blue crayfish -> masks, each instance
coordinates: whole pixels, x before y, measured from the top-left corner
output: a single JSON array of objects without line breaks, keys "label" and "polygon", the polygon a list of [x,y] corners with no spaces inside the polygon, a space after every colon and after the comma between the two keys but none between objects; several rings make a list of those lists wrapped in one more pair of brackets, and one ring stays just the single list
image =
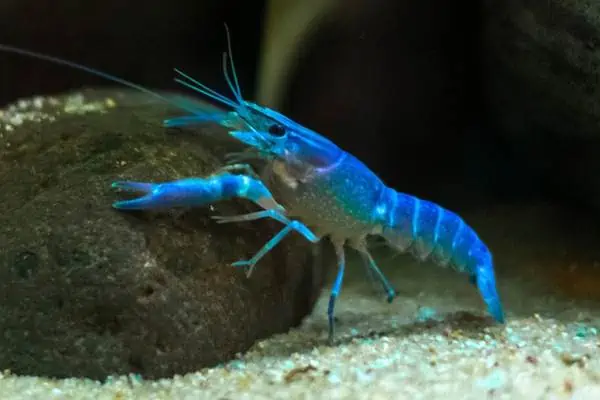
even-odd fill
[{"label": "blue crayfish", "polygon": [[[271,218],[280,222],[285,226],[249,260],[236,261],[233,265],[247,268],[248,277],[261,258],[293,230],[315,243],[329,235],[337,256],[337,274],[331,291],[328,309],[329,341],[334,339],[334,307],[343,283],[345,267],[345,245],[355,249],[361,256],[369,271],[375,275],[385,290],[390,303],[397,294],[378,267],[368,249],[366,240],[369,235],[377,235],[398,252],[410,252],[421,261],[430,259],[442,266],[450,266],[469,275],[471,282],[478,288],[490,314],[498,323],[504,323],[504,313],[496,288],[492,254],[472,228],[456,214],[429,201],[396,191],[388,186],[362,162],[326,138],[273,110],[244,100],[241,93],[233,62],[230,39],[227,31],[228,53],[223,53],[223,73],[235,99],[227,98],[176,69],[177,82],[233,110],[208,114],[160,95],[141,86],[76,63],[0,44],[0,50],[34,57],[84,70],[155,96],[193,114],[163,121],[166,127],[177,127],[212,121],[231,129],[229,135],[249,146],[247,151],[233,155],[226,166],[209,177],[184,179],[162,183],[149,183],[122,181],[113,183],[113,187],[143,193],[143,197],[116,202],[113,206],[118,209],[160,209],[184,206],[200,206],[233,198],[245,198],[256,203],[263,210],[243,215],[215,217],[219,223],[226,223]],[[246,162],[252,159],[265,161],[259,174]]]}]

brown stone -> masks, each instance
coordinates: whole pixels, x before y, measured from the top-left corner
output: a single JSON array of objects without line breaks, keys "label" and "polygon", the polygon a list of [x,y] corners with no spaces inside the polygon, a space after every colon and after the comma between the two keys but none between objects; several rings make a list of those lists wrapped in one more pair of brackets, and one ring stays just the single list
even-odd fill
[{"label": "brown stone", "polygon": [[269,219],[245,223],[219,224],[210,219],[210,215],[231,215],[257,210],[253,204],[240,200],[217,203],[210,207],[173,212],[122,212],[111,209],[111,203],[126,196],[109,188],[113,180],[128,179],[157,182],[212,173],[222,162],[222,156],[233,148],[224,129],[214,126],[191,131],[165,130],[159,123],[174,112],[163,105],[150,103],[145,96],[89,91],[84,102],[62,99],[54,106],[46,100],[40,109],[29,103],[22,109],[7,109],[1,117],[0,178],[0,244],[0,367],[21,374],[60,377],[77,376],[102,379],[108,375],[135,373],[151,379],[187,373],[231,359],[236,353],[245,351],[257,340],[290,329],[311,311],[321,286],[321,275],[314,270],[309,242],[293,233],[263,259],[249,279],[230,263],[251,257],[282,225]]}]

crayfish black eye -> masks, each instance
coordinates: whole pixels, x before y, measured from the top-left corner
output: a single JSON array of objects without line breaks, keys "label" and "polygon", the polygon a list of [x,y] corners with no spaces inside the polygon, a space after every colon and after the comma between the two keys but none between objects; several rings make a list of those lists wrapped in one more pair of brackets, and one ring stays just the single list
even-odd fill
[{"label": "crayfish black eye", "polygon": [[282,125],[276,124],[274,124],[270,126],[268,130],[269,134],[273,135],[274,136],[283,136],[286,132],[285,133],[285,129]]}]

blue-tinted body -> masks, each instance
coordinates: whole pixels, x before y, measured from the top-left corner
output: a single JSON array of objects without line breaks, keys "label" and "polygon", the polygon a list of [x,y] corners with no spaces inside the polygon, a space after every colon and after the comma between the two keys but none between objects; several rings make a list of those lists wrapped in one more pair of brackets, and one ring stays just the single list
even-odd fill
[{"label": "blue-tinted body", "polygon": [[310,241],[315,242],[319,240],[305,225],[298,221],[291,221],[284,215],[285,211],[283,207],[276,202],[267,187],[259,180],[246,174],[232,174],[226,170],[245,170],[246,166],[233,165],[221,172],[206,178],[188,178],[162,183],[151,183],[132,181],[117,181],[112,184],[113,188],[131,192],[141,192],[146,194],[135,199],[118,201],[113,203],[113,207],[120,210],[159,210],[182,207],[199,207],[235,198],[242,198],[252,201],[265,210],[241,216],[227,217],[214,216],[214,219],[221,223],[247,221],[265,218],[272,218],[286,225],[263,249],[251,259],[236,262],[233,266],[248,267],[248,277],[252,272],[255,264],[282,239],[292,231],[296,231]]},{"label": "blue-tinted body", "polygon": [[117,201],[113,204],[114,208],[126,210],[151,208],[157,210],[178,207],[199,207],[208,205],[215,202],[239,197],[248,199],[254,202],[259,202],[264,198],[271,198],[269,191],[261,182],[246,176],[227,173],[223,173],[206,178],[188,178],[162,183],[149,183],[130,181],[118,181],[113,183],[111,187],[127,191],[147,193],[146,195],[132,200]]},{"label": "blue-tinted body", "polygon": [[[414,256],[423,261],[429,259],[443,266],[450,266],[461,272],[467,273],[478,287],[491,315],[500,323],[504,322],[503,310],[497,293],[491,253],[472,229],[458,215],[431,202],[398,192],[388,187],[367,167],[352,155],[341,151],[337,160],[330,160],[330,166],[315,168],[306,165],[304,170],[297,165],[293,168],[290,163],[276,162],[273,171],[276,178],[268,184],[291,216],[300,219],[320,236],[329,236],[337,250],[339,259],[343,259],[343,245],[348,244],[365,256],[366,261],[370,261],[366,246],[366,236],[371,235],[381,235],[390,246],[401,252],[410,251]],[[343,267],[332,291],[332,309],[343,279]],[[298,185],[288,185],[295,180]],[[336,153],[333,149],[329,149],[330,154]]]},{"label": "blue-tinted body", "polygon": [[[249,188],[251,182],[246,177],[227,174],[211,178],[189,178],[163,183],[149,183],[129,181],[118,181],[113,183],[111,187],[127,191],[144,192],[145,196],[130,200],[116,201],[112,207],[123,210],[144,209],[150,208],[157,210],[178,207],[198,207],[207,205],[220,199],[224,200],[242,196]],[[251,194],[250,198],[257,198]],[[239,178],[246,178],[245,180]]]},{"label": "blue-tinted body", "polygon": [[237,161],[252,158],[262,159],[265,164],[260,178],[247,164],[228,165],[219,173],[206,178],[191,178],[158,184],[127,181],[114,182],[113,187],[145,194],[140,198],[116,202],[113,206],[121,210],[203,206],[233,198],[244,198],[254,202],[264,210],[244,215],[214,218],[221,222],[249,221],[264,218],[272,218],[284,224],[284,228],[249,260],[238,261],[233,265],[248,267],[249,275],[258,261],[291,231],[296,231],[313,243],[325,235],[330,237],[337,255],[338,271],[331,293],[328,312],[330,341],[334,333],[334,305],[342,286],[345,267],[345,246],[349,245],[360,253],[368,269],[376,275],[391,301],[395,295],[394,289],[379,269],[367,248],[366,239],[368,235],[381,235],[390,246],[401,252],[409,251],[421,261],[429,259],[443,266],[450,266],[469,275],[470,281],[477,286],[490,314],[500,323],[504,323],[504,315],[496,287],[492,255],[474,231],[458,215],[435,204],[388,188],[367,166],[329,140],[275,111],[244,100],[230,58],[231,78],[228,73],[226,54],[223,59],[225,77],[235,98],[227,98],[178,70],[177,82],[233,110],[228,112],[206,113],[182,101],[163,96],[138,85],[87,67],[49,56],[0,44],[0,51],[16,53],[84,70],[159,98],[192,114],[169,119],[164,122],[165,127],[183,127],[206,122],[216,122],[227,128],[240,130],[229,132],[233,137],[249,146],[251,152],[236,154]]}]

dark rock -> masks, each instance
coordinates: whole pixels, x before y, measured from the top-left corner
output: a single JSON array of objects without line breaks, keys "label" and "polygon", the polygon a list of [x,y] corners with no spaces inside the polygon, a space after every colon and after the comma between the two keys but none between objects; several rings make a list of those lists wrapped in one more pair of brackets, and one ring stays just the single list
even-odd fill
[{"label": "dark rock", "polygon": [[532,185],[541,182],[555,193],[588,205],[600,208],[600,186],[597,178],[600,171],[600,136],[597,131],[600,121],[600,87],[598,83],[600,68],[600,7],[593,1],[574,2],[561,0],[538,1],[528,0],[485,0],[484,5],[484,40],[482,46],[484,54],[483,73],[490,126],[495,127],[511,147],[514,155],[513,164],[520,164],[521,174],[530,173]]},{"label": "dark rock", "polygon": [[[210,174],[218,167],[224,154],[232,148],[223,129],[214,126],[190,133],[162,129],[159,122],[175,113],[167,107],[142,100],[144,96],[90,91],[85,100],[60,98],[53,106],[46,98],[39,109],[32,102],[6,110],[1,116],[0,199],[3,211],[0,215],[0,321],[0,367],[21,374],[60,377],[77,376],[102,379],[108,375],[136,373],[151,379],[186,373],[223,362],[248,349],[258,339],[289,330],[311,311],[321,285],[321,275],[314,270],[308,242],[292,234],[262,260],[249,280],[229,263],[252,256],[282,225],[267,220],[236,224],[216,224],[208,216],[238,214],[257,209],[251,203],[239,200],[182,212],[117,212],[110,204],[125,195],[111,191],[110,182],[117,179],[160,181]],[[109,95],[118,105],[111,109],[111,102],[102,100]]]}]

